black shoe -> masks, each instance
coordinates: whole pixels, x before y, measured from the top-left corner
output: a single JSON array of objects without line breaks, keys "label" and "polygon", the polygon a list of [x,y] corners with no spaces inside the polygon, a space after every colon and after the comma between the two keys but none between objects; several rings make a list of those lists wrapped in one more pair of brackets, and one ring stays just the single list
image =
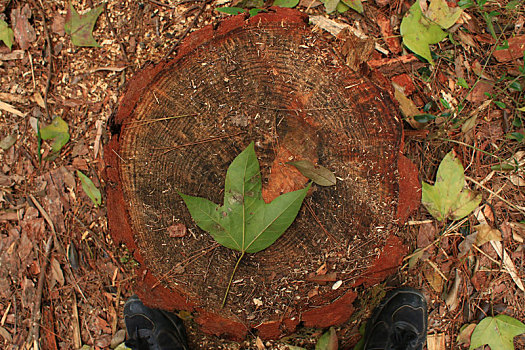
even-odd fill
[{"label": "black shoe", "polygon": [[427,325],[427,307],[425,298],[419,291],[409,288],[401,288],[389,292],[374,311],[372,316],[368,322],[365,332],[365,341],[364,350],[421,350],[426,341]]},{"label": "black shoe", "polygon": [[161,310],[148,308],[144,305],[136,295],[133,295],[126,303],[124,307],[124,316],[128,337],[126,342],[126,346],[134,350],[188,350],[186,333],[181,319],[172,313]]}]

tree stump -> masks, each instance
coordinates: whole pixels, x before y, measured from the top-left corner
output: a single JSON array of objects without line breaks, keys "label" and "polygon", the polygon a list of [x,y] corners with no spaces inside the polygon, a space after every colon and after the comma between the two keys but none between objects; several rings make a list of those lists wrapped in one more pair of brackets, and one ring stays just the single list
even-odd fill
[{"label": "tree stump", "polygon": [[[324,327],[344,323],[352,315],[357,285],[371,285],[380,281],[400,264],[407,250],[395,233],[397,220],[406,213],[417,198],[417,171],[399,152],[402,141],[402,126],[390,96],[371,81],[347,68],[329,44],[310,30],[305,13],[277,8],[251,18],[241,15],[228,18],[215,27],[209,26],[190,35],[183,43],[176,58],[145,69],[131,81],[111,122],[112,137],[105,149],[108,212],[109,226],[115,242],[126,244],[139,264],[136,291],[146,304],[169,310],[189,310],[203,331],[240,340],[254,327],[263,339],[277,338],[296,329],[299,324],[311,327]],[[210,235],[197,228],[177,191],[206,198],[222,205],[225,175],[229,164],[253,140],[263,179],[263,198],[268,202],[282,193],[303,188],[308,181],[288,161],[305,159],[324,166],[337,174],[337,185],[330,187],[313,186],[292,226],[270,248],[255,254],[247,254],[240,263],[225,307],[221,309],[221,302],[239,253],[217,244]],[[410,198],[399,198],[400,191],[408,192]]]}]

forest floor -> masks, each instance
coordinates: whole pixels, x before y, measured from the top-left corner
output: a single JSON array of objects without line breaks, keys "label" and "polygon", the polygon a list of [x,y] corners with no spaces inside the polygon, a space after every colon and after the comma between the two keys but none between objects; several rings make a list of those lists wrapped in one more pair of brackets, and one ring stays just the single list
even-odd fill
[{"label": "forest floor", "polygon": [[[108,231],[102,174],[104,167],[103,146],[109,138],[106,123],[115,110],[128,80],[148,62],[158,62],[189,33],[228,16],[215,8],[238,5],[227,0],[166,0],[120,1],[108,0],[92,32],[100,47],[76,47],[65,30],[67,4],[57,1],[22,1],[0,0],[0,17],[14,30],[16,39],[11,50],[0,41],[0,348],[29,348],[34,323],[39,324],[42,349],[71,349],[83,346],[105,349],[123,342],[123,304],[133,294],[133,260],[125,247],[114,246]],[[482,195],[482,202],[473,213],[459,220],[437,221],[422,205],[403,227],[411,252],[397,274],[362,294],[355,304],[358,311],[347,323],[336,327],[341,349],[352,349],[359,337],[358,330],[385,291],[404,284],[423,290],[429,304],[428,350],[467,348],[474,325],[485,318],[501,314],[525,321],[525,294],[522,287],[525,274],[525,171],[524,92],[525,5],[519,1],[461,1],[466,13],[449,29],[447,38],[432,47],[434,66],[410,54],[401,44],[400,22],[413,3],[403,0],[378,0],[365,2],[363,15],[352,10],[328,15],[323,4],[315,0],[302,0],[296,8],[316,18],[312,28],[344,53],[345,36],[335,34],[348,27],[347,32],[373,42],[373,49],[362,71],[378,70],[398,86],[397,100],[404,115],[405,142],[404,153],[418,166],[420,180],[434,184],[439,163],[453,149],[464,167],[467,186]],[[189,320],[190,338],[202,348],[286,348],[285,342],[311,349],[324,330],[304,330],[282,341],[262,342],[254,335],[242,344],[201,335]],[[55,153],[49,141],[39,139],[36,130],[50,124],[54,117],[60,117],[69,128],[57,124],[54,132],[69,136]],[[96,207],[84,190],[77,171],[84,173],[102,193],[102,204]],[[81,14],[102,4],[98,1],[87,0],[71,2]],[[516,348],[525,348],[525,336],[514,338]]]}]

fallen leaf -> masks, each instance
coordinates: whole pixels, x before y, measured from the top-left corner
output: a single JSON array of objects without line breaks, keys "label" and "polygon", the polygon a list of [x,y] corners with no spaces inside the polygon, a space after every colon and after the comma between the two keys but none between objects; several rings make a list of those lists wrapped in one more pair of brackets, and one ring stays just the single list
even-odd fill
[{"label": "fallen leaf", "polygon": [[500,62],[507,62],[520,59],[524,57],[525,45],[525,35],[518,35],[508,39],[508,48],[500,50],[495,50],[492,55]]},{"label": "fallen leaf", "polygon": [[27,50],[30,46],[30,44],[36,40],[36,33],[34,29],[29,22],[29,18],[31,18],[31,10],[28,4],[25,4],[25,6],[21,8],[19,7],[11,11],[11,21],[15,38],[18,44],[22,50]]},{"label": "fallen leaf", "polygon": [[273,4],[273,6],[276,6],[288,8],[293,8],[299,4],[299,0],[275,0]]},{"label": "fallen leaf", "polygon": [[246,11],[244,8],[238,7],[219,7],[221,8],[216,8],[216,11],[231,15],[237,15],[243,13],[247,12]]},{"label": "fallen leaf", "polygon": [[438,333],[436,334],[431,334],[427,336],[427,350],[446,350],[445,335],[444,333]]},{"label": "fallen leaf", "polygon": [[463,12],[463,10],[459,7],[450,8],[445,0],[430,0],[430,4],[427,10],[423,12],[424,16],[440,26],[444,29],[448,29],[457,22]]},{"label": "fallen leaf", "polygon": [[103,11],[106,4],[104,3],[86,13],[87,14],[80,15],[70,2],[66,16],[66,20],[64,26],[65,32],[71,36],[72,43],[77,46],[94,47],[100,47],[93,37],[92,33],[98,17]]},{"label": "fallen leaf", "polygon": [[336,11],[337,9],[337,7],[340,2],[340,0],[321,0],[321,2],[323,2],[325,6],[326,13],[330,14]]},{"label": "fallen leaf", "polygon": [[460,331],[457,337],[457,340],[458,344],[462,344],[469,345],[471,341],[471,336],[476,326],[477,325],[473,323],[471,324],[465,325],[461,327]]},{"label": "fallen leaf", "polygon": [[222,245],[235,250],[248,253],[255,253],[265,249],[275,242],[293,222],[300,209],[310,185],[303,189],[286,193],[278,197],[268,204],[263,201],[261,193],[262,185],[259,165],[252,142],[247,148],[236,157],[227,170],[224,195],[224,205],[220,206],[204,198],[191,196],[180,193],[192,217],[201,229],[210,233],[215,240]]},{"label": "fallen leaf", "polygon": [[412,100],[407,97],[403,91],[403,88],[395,83],[391,83],[394,88],[394,98],[398,101],[400,110],[403,115],[408,123],[415,129],[422,129],[425,124],[419,122],[414,119],[414,116],[422,114]]},{"label": "fallen leaf", "polygon": [[51,146],[53,153],[58,153],[61,149],[70,139],[69,130],[68,124],[61,118],[57,116],[53,119],[52,123],[40,129],[40,135],[43,140],[48,140],[53,139],[54,141]]},{"label": "fallen leaf", "polygon": [[502,236],[500,231],[496,229],[492,228],[487,224],[481,224],[474,227],[477,233],[475,245],[480,246],[490,241],[500,241],[502,240]]},{"label": "fallen leaf", "polygon": [[410,258],[409,261],[409,269],[410,269],[414,268],[417,263],[423,256],[425,252],[425,250],[418,248],[412,253]]},{"label": "fallen leaf", "polygon": [[458,258],[461,258],[465,256],[471,249],[476,240],[477,234],[477,232],[474,233],[469,235],[460,243],[458,247],[459,251]]},{"label": "fallen leaf", "polygon": [[448,292],[445,298],[445,303],[451,312],[455,310],[458,307],[459,303],[458,293],[461,280],[461,278],[457,269],[455,271],[455,278],[452,286]]},{"label": "fallen leaf", "polygon": [[438,24],[433,23],[424,17],[418,0],[413,4],[408,12],[403,19],[400,27],[400,31],[403,38],[403,42],[410,50],[426,59],[430,63],[434,65],[429,46],[430,45],[438,43],[446,37],[447,35]]},{"label": "fallen leaf", "polygon": [[501,242],[497,241],[489,241],[498,255],[502,260],[504,266],[511,276],[511,277],[521,291],[525,292],[525,288],[522,279],[518,273],[514,263],[506,250],[502,246]]},{"label": "fallen leaf", "polygon": [[77,170],[77,176],[80,178],[82,187],[84,191],[92,201],[93,202],[95,206],[99,206],[101,203],[101,194],[99,190],[93,183],[91,179],[90,179],[84,174],[81,171]]},{"label": "fallen leaf", "polygon": [[523,243],[525,240],[525,224],[523,223],[510,223],[510,227],[512,228],[512,238],[518,242]]},{"label": "fallen leaf", "polygon": [[490,346],[492,350],[514,350],[513,340],[515,336],[525,333],[525,325],[521,322],[507,315],[498,315],[494,317],[486,317],[477,325],[472,334],[469,350],[473,350],[486,344]]},{"label": "fallen leaf", "polygon": [[363,6],[361,0],[341,0],[343,3],[357,12],[361,14],[363,13]]},{"label": "fallen leaf", "polygon": [[322,166],[313,163],[307,160],[301,160],[297,161],[289,162],[287,163],[297,168],[301,174],[313,181],[315,183],[321,186],[332,186],[336,184],[336,178],[333,172]]},{"label": "fallen leaf", "polygon": [[54,17],[51,25],[51,29],[52,31],[60,36],[64,36],[65,34],[65,17],[59,15],[55,15],[55,17]]},{"label": "fallen leaf", "polygon": [[427,209],[433,217],[440,221],[446,220],[449,217],[455,220],[459,220],[472,212],[479,204],[482,198],[480,194],[478,194],[465,187],[465,179],[463,166],[453,151],[448,153],[442,161],[438,169],[435,185],[431,185],[425,182],[422,183],[422,203]]},{"label": "fallen leaf", "polygon": [[61,286],[64,286],[65,281],[62,269],[61,268],[60,263],[54,258],[52,258],[50,263],[51,271],[51,288],[53,287],[55,283],[57,283]]},{"label": "fallen leaf", "polygon": [[474,103],[480,103],[486,101],[488,98],[486,94],[487,93],[492,93],[493,91],[494,84],[489,82],[489,81],[484,80],[480,80],[473,88],[467,96],[467,100]]},{"label": "fallen leaf", "polygon": [[15,134],[9,134],[0,141],[0,148],[4,150],[4,151],[9,149],[10,148],[16,143],[17,139],[17,135]]},{"label": "fallen leaf", "polygon": [[440,274],[432,267],[431,266],[427,264],[427,265],[423,270],[423,274],[434,291],[438,293],[438,294],[442,292],[444,281]]},{"label": "fallen leaf", "polygon": [[332,326],[330,329],[321,336],[316,344],[315,350],[337,350],[338,348],[338,340],[337,335],[334,328]]},{"label": "fallen leaf", "polygon": [[4,20],[0,19],[0,40],[3,41],[6,46],[11,50],[13,42],[14,42],[14,33],[12,29],[8,27],[7,23]]}]

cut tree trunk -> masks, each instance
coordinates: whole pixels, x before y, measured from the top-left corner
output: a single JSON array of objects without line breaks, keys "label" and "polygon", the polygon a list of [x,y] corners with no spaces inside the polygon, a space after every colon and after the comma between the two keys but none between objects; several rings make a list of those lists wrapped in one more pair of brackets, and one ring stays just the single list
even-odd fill
[{"label": "cut tree trunk", "polygon": [[[254,327],[262,338],[272,339],[294,331],[299,324],[311,327],[325,327],[346,322],[352,313],[356,286],[374,285],[396,270],[406,252],[397,225],[418,202],[417,170],[401,153],[402,125],[390,96],[373,82],[346,67],[328,42],[312,32],[305,14],[293,10],[272,8],[269,12],[250,18],[244,15],[231,17],[215,27],[209,26],[194,33],[185,40],[176,58],[145,69],[131,81],[110,124],[112,135],[105,152],[109,228],[116,243],[125,243],[139,264],[136,291],[146,304],[169,310],[189,310],[203,331],[240,340]],[[196,226],[177,191],[222,203],[225,175],[229,164],[252,140],[261,166],[264,199],[268,202],[282,193],[303,188],[308,181],[288,161],[306,159],[330,169],[337,177],[337,185],[330,187],[312,187],[295,222],[274,244],[262,252],[246,255],[240,263],[225,307],[221,308],[222,299],[239,253],[218,245],[211,236]]]}]

